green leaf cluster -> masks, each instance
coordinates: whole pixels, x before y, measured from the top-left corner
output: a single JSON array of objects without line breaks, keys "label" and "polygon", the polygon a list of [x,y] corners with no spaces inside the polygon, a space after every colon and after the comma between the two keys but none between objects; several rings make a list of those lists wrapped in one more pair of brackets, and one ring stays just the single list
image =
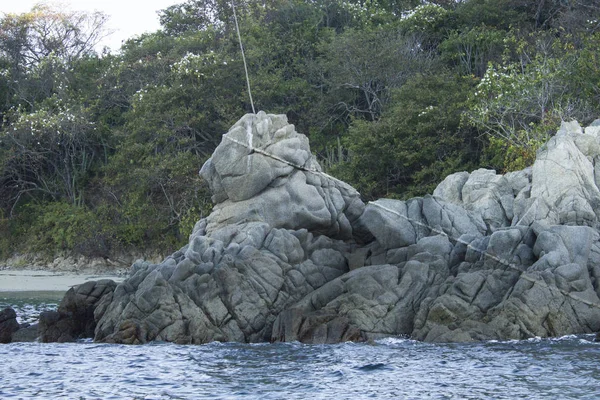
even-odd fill
[{"label": "green leaf cluster", "polygon": [[470,130],[460,128],[461,114],[470,90],[474,85],[474,79],[453,76],[448,74],[441,75],[418,74],[395,92],[391,107],[374,123],[363,120],[355,120],[341,143],[348,152],[346,160],[335,165],[331,170],[335,175],[354,183],[365,198],[372,199],[382,196],[404,198],[431,193],[435,187],[447,174],[474,166],[477,159],[478,143],[472,138]]}]

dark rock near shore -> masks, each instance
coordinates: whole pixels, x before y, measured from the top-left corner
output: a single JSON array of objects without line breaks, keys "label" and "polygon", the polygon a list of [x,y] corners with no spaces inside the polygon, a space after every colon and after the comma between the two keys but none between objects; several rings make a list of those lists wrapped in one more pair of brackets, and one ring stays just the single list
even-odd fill
[{"label": "dark rock near shore", "polygon": [[[95,304],[95,341],[138,344],[160,339],[179,343],[290,341],[317,343],[369,340],[396,334],[431,342],[530,338],[596,332],[600,330],[600,184],[600,126],[582,129],[575,123],[567,123],[540,151],[532,168],[503,175],[484,169],[450,175],[438,186],[433,195],[404,201],[382,199],[365,205],[352,187],[323,173],[310,151],[308,140],[282,117],[262,113],[246,116],[231,128],[201,172],[213,189],[214,213],[196,224],[188,244],[158,265],[140,261],[133,266],[131,276]],[[88,324],[80,330],[90,333]]]},{"label": "dark rock near shore", "polygon": [[43,342],[71,342],[81,338],[93,338],[96,325],[94,314],[98,304],[103,297],[111,295],[117,285],[113,280],[104,279],[97,281],[89,281],[80,285],[75,286],[67,291],[59,306],[57,311],[49,311],[41,313],[38,328],[40,340]]},{"label": "dark rock near shore", "polygon": [[21,324],[19,330],[14,333],[12,339],[13,342],[35,342],[39,337],[38,324]]},{"label": "dark rock near shore", "polygon": [[19,329],[19,325],[16,318],[16,313],[11,307],[7,307],[0,312],[0,343],[11,343],[13,335]]}]

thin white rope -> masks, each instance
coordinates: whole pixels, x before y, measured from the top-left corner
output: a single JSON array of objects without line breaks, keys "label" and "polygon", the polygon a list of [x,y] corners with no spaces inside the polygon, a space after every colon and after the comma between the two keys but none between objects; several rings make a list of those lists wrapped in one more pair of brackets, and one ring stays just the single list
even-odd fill
[{"label": "thin white rope", "polygon": [[[581,298],[556,286],[552,287],[542,280],[534,278],[515,264],[500,258],[484,250],[476,248],[468,242],[454,237],[439,229],[435,228],[416,220],[375,202],[368,202],[368,203],[385,211],[391,213],[404,219],[411,223],[425,228],[440,235],[446,236],[448,239],[464,245],[469,249],[486,256],[500,264],[519,272],[521,277],[533,284],[537,284],[551,291],[558,290],[561,294],[574,300],[592,307],[600,309],[600,304]],[[308,168],[291,162],[280,157],[249,145],[226,135],[222,137],[236,144],[244,147],[252,151],[286,164],[294,168],[307,172],[319,175],[342,184],[345,188],[350,189],[356,193],[359,194],[353,187],[346,183],[321,171],[313,170]],[[524,215],[532,209],[530,208]]]},{"label": "thin white rope", "polygon": [[265,151],[242,142],[227,135],[222,136],[228,140],[234,143],[244,147],[248,149],[253,152],[261,154],[265,156],[286,164],[302,171],[311,173],[323,176],[335,182],[344,186],[344,188],[355,193],[360,195],[360,193],[354,188],[345,182],[338,179],[321,171],[313,170],[304,166],[299,165],[291,162],[273,154],[269,153]]},{"label": "thin white rope", "polygon": [[236,12],[234,1],[232,0],[231,2],[236,28],[237,33],[240,47],[244,66],[245,73],[247,85],[247,89],[252,109],[254,115],[256,113],[253,102],[249,77],[246,60],[243,46],[237,17]]}]

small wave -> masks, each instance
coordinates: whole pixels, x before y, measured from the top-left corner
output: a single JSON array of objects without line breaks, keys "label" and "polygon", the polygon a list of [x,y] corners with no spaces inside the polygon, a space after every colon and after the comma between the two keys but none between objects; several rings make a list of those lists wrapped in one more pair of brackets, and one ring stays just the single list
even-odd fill
[{"label": "small wave", "polygon": [[120,346],[121,345],[109,343],[95,342],[94,342],[92,338],[89,342],[85,339],[81,339],[80,343],[84,344],[86,349],[90,349],[90,350],[102,348],[115,348]]},{"label": "small wave", "polygon": [[381,363],[374,363],[370,364],[367,364],[359,367],[355,367],[355,369],[362,371],[368,372],[380,370],[387,369],[389,368],[387,364]]},{"label": "small wave", "polygon": [[213,341],[208,343],[202,344],[202,346],[211,347],[222,347],[227,346],[228,343],[227,342]]},{"label": "small wave", "polygon": [[415,344],[420,342],[415,340],[406,338],[396,337],[389,337],[381,339],[380,339],[373,341],[377,344],[386,345],[395,345],[411,343]]},{"label": "small wave", "polygon": [[493,345],[498,344],[537,344],[550,343],[548,344],[557,343],[567,343],[571,342],[576,343],[588,344],[595,341],[596,334],[571,334],[558,337],[554,337],[544,338],[538,336],[526,339],[522,339],[520,340],[516,339],[506,340],[489,340],[484,342],[485,344],[489,344]]},{"label": "small wave", "polygon": [[538,336],[534,337],[526,339],[526,342],[533,343],[538,343],[542,342],[543,338],[542,338]]},{"label": "small wave", "polygon": [[[489,344],[513,344],[534,343],[539,343],[546,339],[544,339],[540,337],[532,337],[534,338],[520,339],[498,340],[487,340],[480,343]],[[479,342],[473,342],[476,344]]]},{"label": "small wave", "polygon": [[588,344],[600,345],[600,340],[597,340],[597,334],[585,334],[587,335],[583,335],[577,336],[578,342],[579,343],[584,344]]},{"label": "small wave", "polygon": [[578,339],[577,335],[576,335],[570,334],[572,335],[567,335],[559,337],[548,339],[551,341],[571,341],[575,339]]}]

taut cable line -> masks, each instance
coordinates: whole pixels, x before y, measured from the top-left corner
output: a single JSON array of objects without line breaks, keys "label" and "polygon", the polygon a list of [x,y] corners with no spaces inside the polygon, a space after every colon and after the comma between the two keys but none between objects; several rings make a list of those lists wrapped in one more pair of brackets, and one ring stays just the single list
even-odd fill
[{"label": "taut cable line", "polygon": [[246,79],[247,85],[247,89],[252,109],[253,114],[257,114],[256,113],[254,106],[252,97],[249,77],[247,65],[243,46],[239,27],[234,1],[232,0],[231,2],[236,29],[240,47],[243,61]]}]

